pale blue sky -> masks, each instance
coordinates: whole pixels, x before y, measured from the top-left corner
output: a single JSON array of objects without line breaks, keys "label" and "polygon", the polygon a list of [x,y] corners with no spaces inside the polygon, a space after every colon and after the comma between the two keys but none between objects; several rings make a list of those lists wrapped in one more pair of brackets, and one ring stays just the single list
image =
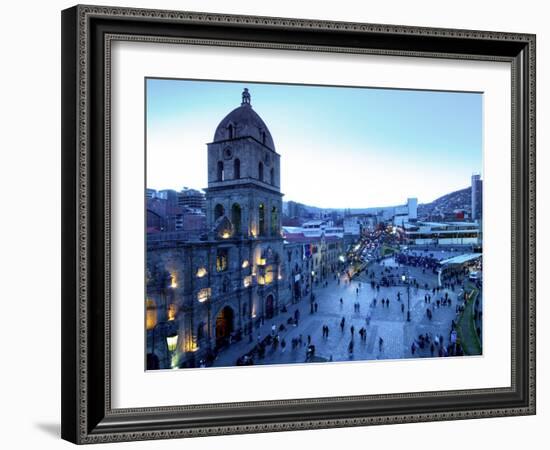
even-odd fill
[{"label": "pale blue sky", "polygon": [[240,105],[243,87],[250,88],[252,108],[264,119],[272,134],[277,152],[281,155],[281,189],[285,199],[328,208],[353,208],[402,204],[408,197],[418,197],[419,202],[428,202],[442,195],[469,185],[472,173],[482,173],[482,94],[364,88],[262,84],[247,82],[224,82],[147,79],[147,186],[156,189],[180,189],[184,186],[201,189],[207,186],[206,143],[211,142],[217,125],[227,113]]}]

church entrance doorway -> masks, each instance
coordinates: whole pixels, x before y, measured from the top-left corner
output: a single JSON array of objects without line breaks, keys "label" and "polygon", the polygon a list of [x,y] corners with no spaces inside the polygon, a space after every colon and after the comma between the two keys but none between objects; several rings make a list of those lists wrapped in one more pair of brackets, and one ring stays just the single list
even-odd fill
[{"label": "church entrance doorway", "polygon": [[225,306],[219,313],[216,319],[216,346],[221,347],[228,344],[231,333],[234,331],[234,313],[233,309],[229,306]]}]

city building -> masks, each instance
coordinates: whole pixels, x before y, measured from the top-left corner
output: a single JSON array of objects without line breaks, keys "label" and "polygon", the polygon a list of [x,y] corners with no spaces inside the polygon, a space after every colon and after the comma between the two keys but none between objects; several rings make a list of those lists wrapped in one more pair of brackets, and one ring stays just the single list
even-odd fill
[{"label": "city building", "polygon": [[417,222],[415,223],[405,222],[403,226],[406,240],[410,243],[416,245],[477,245],[481,243],[481,234],[479,224],[471,222]]},{"label": "city building", "polygon": [[290,234],[303,234],[308,237],[321,237],[322,235],[329,236],[333,236],[341,238],[344,236],[344,228],[342,227],[334,226],[333,220],[313,220],[305,222],[300,227],[283,227],[283,231]]},{"label": "city building", "polygon": [[156,190],[155,189],[147,188],[146,191],[146,197],[147,199],[151,199],[155,198],[156,194]]},{"label": "city building", "polygon": [[348,215],[344,217],[343,224],[344,231],[345,235],[350,235],[355,238],[359,237],[361,233],[361,215]]},{"label": "city building", "polygon": [[181,191],[177,193],[178,206],[185,208],[189,210],[195,210],[201,214],[205,212],[205,207],[206,203],[205,194],[199,190],[191,189],[184,187]]},{"label": "city building", "polygon": [[[213,141],[207,145],[208,163],[208,187],[205,191],[206,232],[203,240],[150,240],[147,250],[147,290],[146,303],[148,336],[147,345],[149,368],[170,366],[194,367],[233,341],[251,335],[255,326],[277,314],[280,308],[291,296],[288,288],[284,289],[283,239],[281,229],[282,195],[280,191],[280,156],[276,151],[272,137],[265,123],[253,109],[249,92],[245,88],[240,106],[229,113],[216,128]],[[163,327],[168,330],[177,329],[177,343],[169,359],[165,355],[167,351],[163,340],[154,338]]]},{"label": "city building", "polygon": [[177,206],[178,204],[178,192],[172,189],[165,189],[163,190],[159,190],[156,194],[156,198],[166,200],[170,206]]},{"label": "city building", "polygon": [[283,233],[284,237],[285,263],[286,267],[284,272],[286,276],[287,286],[292,295],[292,300],[296,301],[309,293],[312,287],[324,281],[338,271],[342,265],[342,258],[345,252],[343,235],[327,235],[323,233],[316,235],[308,235],[296,230],[288,230],[284,228]]},{"label": "city building", "polygon": [[394,226],[398,226],[402,227],[405,222],[413,222],[417,220],[417,216],[418,202],[417,198],[408,198],[405,205],[395,207],[392,221]]},{"label": "city building", "polygon": [[184,211],[174,201],[170,201],[166,198],[161,198],[156,196],[152,198],[146,198],[146,209],[147,233],[173,232],[182,230],[183,222],[183,215]]},{"label": "city building", "polygon": [[471,216],[473,221],[478,221],[482,219],[482,182],[480,174],[473,174],[471,180]]}]

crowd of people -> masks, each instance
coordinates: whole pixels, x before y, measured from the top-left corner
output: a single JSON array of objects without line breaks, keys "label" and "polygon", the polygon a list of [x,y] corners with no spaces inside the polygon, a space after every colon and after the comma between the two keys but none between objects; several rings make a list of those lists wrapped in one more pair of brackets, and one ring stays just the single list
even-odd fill
[{"label": "crowd of people", "polygon": [[[450,294],[464,285],[467,272],[463,270],[449,273],[440,286],[437,281],[430,285],[426,283],[439,266],[439,262],[434,256],[411,253],[398,253],[393,256],[396,264],[377,264],[372,269],[364,271],[360,279],[369,284],[374,295],[366,304],[361,298],[362,283],[358,279],[354,287],[356,299],[353,303],[354,323],[346,325],[346,315],[342,316],[339,323],[340,334],[349,334],[347,352],[351,358],[356,350],[358,342],[366,343],[370,333],[369,328],[374,310],[395,310],[395,303],[406,321],[410,318],[401,291],[394,292],[395,298],[380,294],[381,288],[392,286],[403,286],[403,266],[414,268],[411,272],[425,275],[421,285],[416,278],[407,276],[407,285],[416,297],[420,289],[424,289],[425,316],[430,323],[439,309],[455,307],[456,316],[446,333],[420,333],[410,342],[410,354],[414,357],[431,356],[435,357],[460,356],[464,354],[464,350],[457,338],[457,320],[464,311],[464,305],[460,298],[454,301]],[[323,323],[318,336],[305,335],[288,332],[298,327],[302,320],[300,305],[295,305],[295,309],[287,315],[279,325],[272,324],[270,332],[266,337],[258,336],[252,349],[237,359],[236,365],[250,365],[263,360],[268,352],[271,356],[276,352],[285,353],[288,347],[293,352],[303,352],[302,361],[332,360],[332,354],[323,355],[324,359],[317,356],[316,352],[322,343],[327,341],[332,332],[329,323]],[[353,277],[344,270],[341,274],[333,274],[334,286],[349,290]],[[312,291],[309,297],[309,314],[317,314],[320,308],[316,295]],[[375,339],[379,353],[384,352],[384,340],[377,328]],[[474,313],[479,336],[481,326],[481,310],[478,306],[479,300]],[[339,295],[334,300],[342,309],[349,299]],[[328,279],[316,285],[316,289],[324,289],[329,287]],[[357,316],[364,317],[364,324],[357,327]],[[325,296],[321,303],[328,301]],[[283,313],[289,312],[284,308]]]},{"label": "crowd of people", "polygon": [[440,261],[436,258],[429,255],[427,256],[414,253],[409,253],[404,252],[395,254],[395,261],[400,264],[409,266],[418,267],[431,270],[435,272],[440,266]]}]

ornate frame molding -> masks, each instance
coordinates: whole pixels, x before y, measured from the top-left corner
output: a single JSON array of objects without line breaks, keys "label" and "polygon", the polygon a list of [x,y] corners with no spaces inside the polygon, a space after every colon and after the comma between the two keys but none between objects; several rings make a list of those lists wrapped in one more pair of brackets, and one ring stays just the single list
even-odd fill
[{"label": "ornate frame molding", "polygon": [[[90,443],[292,430],[535,414],[535,50],[535,35],[296,19],[89,6],[77,6],[63,12],[63,131],[63,365],[62,436],[75,443]],[[512,384],[510,388],[449,391],[224,404],[112,410],[110,398],[110,83],[111,43],[117,40],[276,49],[421,57],[506,61],[512,63],[512,218]],[[376,403],[385,400],[398,400],[407,407],[407,412],[377,413],[375,408],[358,415],[343,411],[338,418],[322,410],[324,406],[358,401]],[[206,425],[210,410],[223,416],[245,408],[278,408],[277,419],[254,422],[253,418],[229,423],[221,419]],[[432,399],[453,398],[467,405],[463,408],[429,410],[422,405],[427,397]],[[185,34],[186,27],[191,26],[197,37],[144,34],[153,22]],[[315,418],[300,420],[289,416],[285,419],[281,410],[290,406],[308,409],[315,405]],[[330,36],[337,45],[352,34],[373,42],[372,46],[331,45]],[[230,31],[245,29],[249,35],[260,33],[259,40],[234,39]],[[282,40],[296,38],[301,42],[261,41],[263,31]],[[482,407],[468,406],[476,397],[494,399]],[[321,42],[303,43],[312,36],[311,30],[323,31]],[[101,106],[104,123],[99,127],[93,113]],[[184,418],[189,411],[201,415],[200,423]],[[103,148],[100,158],[92,150],[92,142]],[[181,416],[181,421],[169,426],[168,417]],[[451,52],[442,51],[442,39],[448,42]],[[104,384],[93,381],[100,372],[104,375]],[[102,343],[103,352],[90,351]],[[95,314],[102,318],[102,324],[91,318]],[[129,24],[134,25],[131,32],[124,28]],[[216,37],[228,33],[227,40]]]}]

